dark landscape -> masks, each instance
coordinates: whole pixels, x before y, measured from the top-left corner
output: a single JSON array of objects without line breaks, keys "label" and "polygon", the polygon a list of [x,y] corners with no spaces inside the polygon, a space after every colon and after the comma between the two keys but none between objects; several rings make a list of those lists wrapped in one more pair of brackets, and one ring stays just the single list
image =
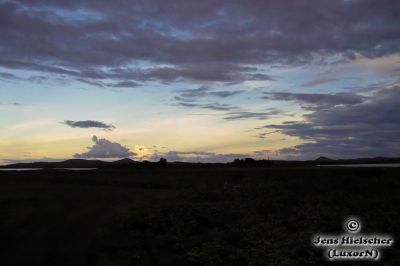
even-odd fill
[{"label": "dark landscape", "polygon": [[27,169],[39,168],[46,169],[69,168],[88,168],[107,169],[136,168],[171,167],[175,168],[180,167],[246,167],[293,166],[343,165],[366,164],[396,164],[400,163],[400,158],[387,158],[383,157],[367,158],[345,159],[332,159],[325,157],[318,157],[317,159],[304,161],[288,160],[256,160],[252,158],[236,159],[229,163],[205,163],[183,162],[177,161],[168,163],[166,159],[162,158],[157,162],[143,161],[137,161],[127,158],[115,161],[90,160],[82,159],[73,159],[57,162],[43,162],[19,163],[4,165],[0,166],[0,169]]},{"label": "dark landscape", "polygon": [[[348,216],[357,216],[363,221],[363,232],[378,232],[390,234],[397,240],[400,233],[400,228],[398,207],[400,203],[400,168],[352,168],[307,166],[255,167],[237,167],[230,165],[207,167],[173,167],[169,165],[164,167],[121,169],[104,169],[88,171],[49,170],[33,171],[0,171],[0,232],[1,246],[0,265],[222,265],[333,265],[325,260],[322,251],[311,246],[311,237],[318,232],[341,233],[343,222]],[[400,255],[396,246],[384,250],[380,265],[399,265]],[[377,262],[358,262],[334,263],[340,265],[376,265]]]},{"label": "dark landscape", "polygon": [[0,266],[354,266],[400,266],[400,0],[60,0],[0,0]]}]

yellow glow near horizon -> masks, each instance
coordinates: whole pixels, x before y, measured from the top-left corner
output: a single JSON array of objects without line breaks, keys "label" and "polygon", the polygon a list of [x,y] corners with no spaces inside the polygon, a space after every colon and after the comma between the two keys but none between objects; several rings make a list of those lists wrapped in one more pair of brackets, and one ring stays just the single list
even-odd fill
[{"label": "yellow glow near horizon", "polygon": [[[46,120],[41,120],[17,124],[9,127],[9,131],[15,132],[14,137],[10,134],[0,144],[0,159],[8,159],[17,158],[21,160],[49,158],[58,158],[63,159],[72,158],[74,154],[86,152],[88,147],[94,145],[90,138],[94,135],[126,146],[136,153],[138,158],[147,159],[155,152],[153,146],[157,146],[160,152],[173,151],[204,151],[218,153],[250,153],[256,150],[275,150],[287,146],[288,142],[279,141],[284,137],[280,134],[275,133],[268,136],[268,140],[255,138],[252,134],[246,131],[249,127],[248,123],[240,123],[222,122],[213,118],[197,116],[181,116],[150,120],[138,125],[137,128],[120,128],[114,131],[110,131],[87,129],[72,129],[58,123],[54,125]],[[291,140],[290,145],[299,144],[298,140]],[[268,121],[271,123],[279,123],[280,119]],[[25,134],[28,130],[29,135]]]}]

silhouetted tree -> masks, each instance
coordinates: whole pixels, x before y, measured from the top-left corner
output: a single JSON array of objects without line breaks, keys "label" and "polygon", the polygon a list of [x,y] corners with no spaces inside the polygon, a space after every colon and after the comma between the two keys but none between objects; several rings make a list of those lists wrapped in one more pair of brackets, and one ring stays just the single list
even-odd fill
[{"label": "silhouetted tree", "polygon": [[160,167],[165,168],[167,165],[167,159],[163,158],[160,158],[158,163]]},{"label": "silhouetted tree", "polygon": [[257,162],[255,159],[251,158],[245,158],[245,163],[248,164],[253,164]]}]

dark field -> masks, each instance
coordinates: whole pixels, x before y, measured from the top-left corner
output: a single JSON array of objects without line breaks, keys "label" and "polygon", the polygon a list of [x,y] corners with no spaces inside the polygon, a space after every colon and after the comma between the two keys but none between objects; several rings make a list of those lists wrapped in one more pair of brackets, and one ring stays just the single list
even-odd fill
[{"label": "dark field", "polygon": [[397,245],[383,251],[381,262],[355,262],[351,263],[327,262],[323,259],[322,249],[315,249],[311,244],[311,238],[316,233],[341,233],[344,219],[352,215],[360,217],[363,223],[363,233],[387,233],[400,240],[400,169],[368,168],[292,168],[182,168],[80,171],[50,171],[0,172],[0,265],[46,266],[85,265],[253,265],[400,265],[400,255]]}]

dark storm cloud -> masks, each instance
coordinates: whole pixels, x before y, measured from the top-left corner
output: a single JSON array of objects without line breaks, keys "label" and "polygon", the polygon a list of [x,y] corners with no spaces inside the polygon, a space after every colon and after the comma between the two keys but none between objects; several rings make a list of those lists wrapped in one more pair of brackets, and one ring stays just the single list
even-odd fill
[{"label": "dark storm cloud", "polygon": [[41,84],[49,80],[49,77],[45,76],[41,76],[37,75],[35,76],[31,76],[27,78],[28,81],[36,83]]},{"label": "dark storm cloud", "polygon": [[255,137],[262,139],[263,139],[268,135],[273,134],[279,132],[279,130],[273,130],[275,131],[267,132],[258,133]]},{"label": "dark storm cloud", "polygon": [[215,98],[225,98],[233,96],[244,92],[243,90],[221,91],[222,90],[216,91],[204,86],[202,86],[196,89],[187,89],[178,91],[178,96],[174,96],[175,105],[186,107],[191,107],[200,108],[218,111],[230,111],[239,109],[240,108],[227,104],[223,104],[216,102],[212,102],[210,103],[198,102],[202,100],[214,101]]},{"label": "dark storm cloud", "polygon": [[111,85],[112,87],[119,88],[130,88],[139,86],[141,85],[133,81],[121,81]]},{"label": "dark storm cloud", "polygon": [[98,139],[97,136],[93,136],[92,141],[94,142],[93,146],[89,147],[87,152],[79,154],[75,154],[74,157],[75,158],[126,158],[131,157],[137,155],[132,152],[126,147],[118,143],[110,141],[106,139]]},{"label": "dark storm cloud", "polygon": [[331,108],[338,105],[353,105],[362,103],[364,100],[363,96],[352,93],[347,93],[345,92],[333,94],[301,93],[275,92],[267,92],[263,98],[268,99],[284,101],[293,101],[298,103],[304,108],[310,110]]},{"label": "dark storm cloud", "polygon": [[187,107],[201,107],[201,105],[197,103],[179,102],[175,104],[178,106]]},{"label": "dark storm cloud", "polygon": [[199,108],[212,110],[217,111],[226,111],[222,115],[223,119],[228,120],[255,119],[262,120],[267,119],[271,116],[281,113],[278,110],[272,109],[267,112],[252,112],[244,110],[242,108],[228,104],[223,104],[216,102],[209,103],[199,102],[201,100],[212,100],[215,98],[225,98],[233,96],[244,92],[244,90],[220,91],[215,91],[207,87],[203,86],[196,89],[178,90],[179,95],[174,97],[175,105],[184,107],[193,108]]},{"label": "dark storm cloud", "polygon": [[245,111],[231,112],[226,114],[224,118],[226,120],[233,120],[252,119],[265,120],[269,118],[274,115],[276,115],[280,113],[280,111],[276,110],[271,110],[267,112],[253,112]]},{"label": "dark storm cloud", "polygon": [[76,80],[82,83],[88,84],[96,87],[103,88],[107,86],[104,82],[100,81],[98,81],[90,79],[80,78],[76,78]]},{"label": "dark storm cloud", "polygon": [[169,67],[161,67],[144,69],[136,73],[136,78],[144,81],[149,80],[159,80],[166,83],[172,82],[176,80],[184,80],[184,79],[196,81],[204,81],[227,82],[231,83],[240,82],[246,80],[272,80],[272,77],[268,75],[257,73],[250,73],[258,70],[253,67],[248,67],[236,65],[231,63],[200,62],[195,64],[188,63],[180,64],[179,66]]},{"label": "dark storm cloud", "polygon": [[245,91],[241,90],[237,90],[235,91],[220,91],[210,92],[210,95],[217,96],[215,97],[225,98],[239,94]]},{"label": "dark storm cloud", "polygon": [[32,62],[27,62],[12,60],[14,59],[6,60],[0,59],[0,66],[11,69],[17,69],[32,70],[45,72],[51,74],[57,74],[64,75],[77,76],[77,77],[81,76],[81,73],[77,71],[74,71],[66,69],[60,67],[56,67],[44,65]]},{"label": "dark storm cloud", "polygon": [[332,108],[319,110],[304,116],[304,121],[297,122],[293,121],[279,125],[267,125],[266,128],[278,130],[287,135],[297,137],[306,142],[293,148],[282,150],[282,153],[301,156],[309,158],[313,158],[317,155],[322,155],[335,158],[342,157],[385,156],[400,156],[400,117],[398,114],[400,111],[400,86],[377,90],[373,95],[361,104],[336,106]]},{"label": "dark storm cloud", "polygon": [[208,109],[218,111],[229,111],[238,109],[239,108],[228,104],[212,103],[211,104],[207,104],[201,105],[201,108],[206,109]]},{"label": "dark storm cloud", "polygon": [[308,82],[304,83],[299,86],[303,87],[314,87],[322,84],[329,83],[337,81],[341,80],[340,79],[334,78],[320,78],[322,79],[318,79],[312,80]]},{"label": "dark storm cloud", "polygon": [[191,108],[198,108],[211,110],[216,111],[229,111],[238,110],[239,108],[228,104],[212,103],[199,103],[183,101],[182,102],[178,102],[174,105]]},{"label": "dark storm cloud", "polygon": [[67,125],[73,128],[98,128],[111,131],[112,130],[116,127],[111,124],[108,124],[98,121],[91,120],[79,121],[66,120],[63,122],[62,123]]},{"label": "dark storm cloud", "polygon": [[[201,1],[173,0],[126,1],[122,0],[77,1],[29,0],[11,1],[0,2],[0,49],[2,56],[1,67],[33,70],[78,78],[112,80],[116,82],[157,80],[167,82],[183,79],[198,81],[239,82],[246,80],[271,79],[248,65],[265,64],[304,64],[313,59],[315,55],[329,55],[338,54],[350,61],[358,54],[368,57],[377,57],[400,52],[400,2],[396,0],[356,0],[342,1],[320,0],[278,1],[272,0],[230,1],[205,0]],[[162,64],[164,67],[148,67]]]},{"label": "dark storm cloud", "polygon": [[209,95],[209,93],[210,89],[206,87],[202,86],[197,89],[193,89],[181,90],[179,92],[179,96],[177,96],[181,99],[193,99],[205,97]]},{"label": "dark storm cloud", "polygon": [[179,93],[177,97],[175,97],[176,100],[185,101],[191,101],[206,97],[213,98],[217,97],[218,98],[225,98],[239,94],[244,92],[244,90],[226,90],[222,91],[220,90],[216,91],[204,86],[200,86],[202,87],[200,87],[196,89],[178,90]]},{"label": "dark storm cloud", "polygon": [[10,73],[2,72],[0,72],[0,79],[18,79],[16,76]]}]

